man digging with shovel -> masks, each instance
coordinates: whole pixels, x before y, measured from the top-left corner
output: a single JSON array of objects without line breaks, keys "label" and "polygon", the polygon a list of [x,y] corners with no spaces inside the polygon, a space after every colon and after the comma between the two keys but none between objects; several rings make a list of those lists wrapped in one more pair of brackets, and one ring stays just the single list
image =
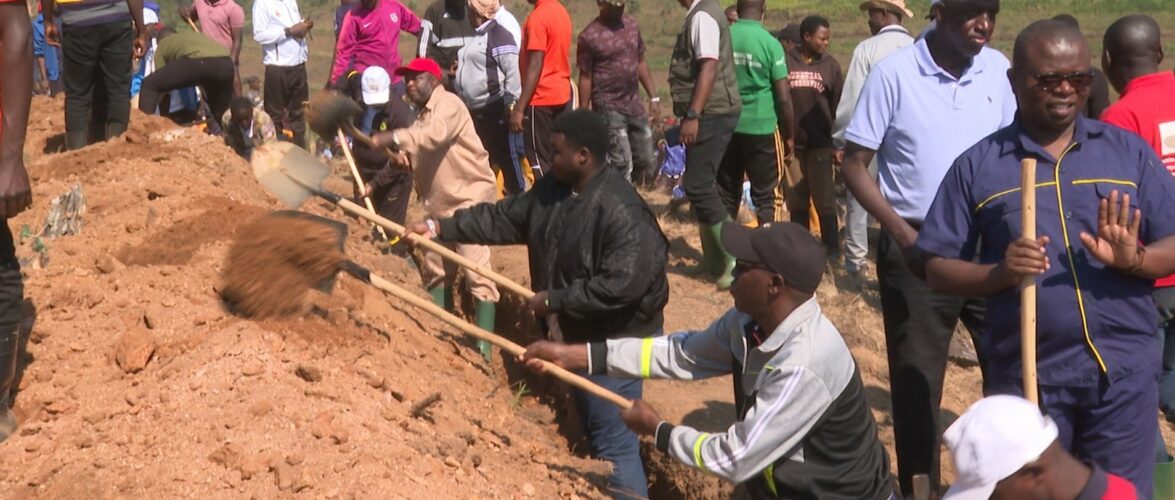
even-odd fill
[{"label": "man digging with shovel", "polygon": [[[538,317],[555,317],[563,340],[570,342],[604,341],[613,338],[650,337],[660,332],[663,321],[662,310],[668,299],[668,282],[665,275],[668,244],[648,206],[620,172],[604,165],[611,137],[604,119],[591,111],[579,110],[562,114],[552,122],[551,142],[554,152],[550,174],[539,179],[531,190],[491,204],[482,204],[454,212],[451,217],[412,225],[410,231],[445,242],[496,244],[527,243],[533,287],[538,291],[527,303]],[[636,435],[626,429],[611,402],[578,390],[571,391],[594,457],[615,463],[610,483],[611,492],[621,498],[647,498],[647,484]],[[641,398],[641,380],[620,380],[598,372],[588,379],[629,399]]]},{"label": "man digging with shovel", "polygon": [[[490,167],[488,154],[477,135],[469,112],[461,98],[441,87],[442,73],[438,63],[426,58],[418,58],[394,72],[405,79],[407,95],[419,112],[411,126],[377,134],[373,137],[376,147],[392,147],[400,152],[393,161],[403,168],[413,167],[413,176],[427,214],[433,218],[450,217],[459,209],[493,201],[498,197],[494,173]],[[455,277],[457,266],[432,252],[427,252],[424,267],[425,282],[437,305],[452,308],[452,282]],[[465,272],[465,283],[476,302],[476,325],[493,332],[499,292],[493,282],[477,273]],[[490,267],[491,250],[483,244],[454,244],[457,253],[483,267]],[[479,340],[479,350],[488,363],[492,355],[491,344]],[[365,196],[371,196],[372,190],[369,185]]]}]

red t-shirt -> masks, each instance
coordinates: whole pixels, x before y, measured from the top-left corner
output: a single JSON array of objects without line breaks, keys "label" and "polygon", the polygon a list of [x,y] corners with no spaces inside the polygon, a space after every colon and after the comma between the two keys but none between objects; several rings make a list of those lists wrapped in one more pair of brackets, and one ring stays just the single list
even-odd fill
[{"label": "red t-shirt", "polygon": [[519,57],[520,75],[526,75],[528,63],[527,51],[544,51],[543,66],[535,93],[529,104],[533,106],[557,106],[566,104],[571,98],[569,52],[572,35],[572,23],[566,8],[557,0],[537,0],[534,11],[526,19],[523,27],[522,42],[523,50]]},{"label": "red t-shirt", "polygon": [[[1127,85],[1119,101],[1105,110],[1100,118],[1106,122],[1138,134],[1150,144],[1162,160],[1168,171],[1175,175],[1175,97],[1175,74],[1165,71],[1136,78]],[[1166,287],[1175,286],[1175,275],[1157,280],[1156,287]],[[1171,216],[1175,214],[1159,214],[1159,216]]]}]

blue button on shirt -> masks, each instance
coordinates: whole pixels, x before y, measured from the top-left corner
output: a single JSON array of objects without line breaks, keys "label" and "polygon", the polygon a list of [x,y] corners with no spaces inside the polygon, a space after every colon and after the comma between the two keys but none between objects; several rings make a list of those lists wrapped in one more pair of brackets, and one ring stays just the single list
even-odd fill
[{"label": "blue button on shirt", "polygon": [[1006,73],[1009,68],[1009,61],[996,50],[984,47],[959,79],[937,66],[924,39],[881,60],[867,78],[845,134],[846,140],[876,151],[881,192],[900,217],[916,222],[923,220],[944,175],[958,155],[981,139],[1010,124],[1014,118],[1016,104]]},{"label": "blue button on shirt", "polygon": [[[1073,142],[1058,161],[1026,135],[1017,122],[978,143],[959,157],[943,181],[917,240],[918,247],[938,256],[988,264],[1002,262],[1007,246],[1021,235],[1020,159],[1030,157],[1038,159],[1036,193],[1038,235],[1051,238],[1046,250],[1052,267],[1038,278],[1037,306],[1038,378],[1043,386],[1096,387],[1103,369],[1111,382],[1141,370],[1159,371],[1159,346],[1156,334],[1158,317],[1151,295],[1153,282],[1103,265],[1086,250],[1079,236],[1083,231],[1096,235],[1099,202],[1114,190],[1127,194],[1143,216],[1140,238],[1145,244],[1175,234],[1175,181],[1147,143],[1132,133],[1084,117],[1077,119]],[[1017,381],[1021,378],[1018,287],[990,296],[982,340],[989,381],[1002,382]]]}]

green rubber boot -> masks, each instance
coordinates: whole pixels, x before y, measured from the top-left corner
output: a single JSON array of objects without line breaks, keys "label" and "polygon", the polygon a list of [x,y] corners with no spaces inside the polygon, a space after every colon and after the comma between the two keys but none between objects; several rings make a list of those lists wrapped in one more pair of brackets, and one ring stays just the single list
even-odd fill
[{"label": "green rubber boot", "polygon": [[715,248],[716,243],[713,237],[713,233],[709,230],[709,226],[699,224],[698,227],[702,250],[702,256],[697,265],[688,267],[683,270],[683,274],[690,276],[696,276],[704,274],[713,274],[720,271],[719,264],[715,260],[716,253]]},{"label": "green rubber boot", "polygon": [[711,237],[715,247],[714,258],[717,263],[716,270],[718,277],[716,284],[719,290],[728,290],[732,285],[734,280],[733,271],[736,261],[734,257],[724,249],[721,243],[721,230],[724,224],[729,223],[736,223],[727,218],[727,220],[705,227],[711,233]]},{"label": "green rubber boot", "polygon": [[[496,315],[496,303],[488,301],[477,301],[475,324],[480,328],[487,331],[493,332],[495,327]],[[493,355],[492,344],[484,340],[478,340],[477,343],[480,353],[487,363],[491,363]]]},{"label": "green rubber boot", "polygon": [[1165,462],[1156,463],[1154,467],[1154,499],[1170,499],[1175,498],[1175,460],[1169,459]]},{"label": "green rubber boot", "polygon": [[436,287],[430,288],[429,292],[432,298],[434,304],[443,308],[447,311],[452,312],[454,306],[452,292],[447,286],[442,285]]}]

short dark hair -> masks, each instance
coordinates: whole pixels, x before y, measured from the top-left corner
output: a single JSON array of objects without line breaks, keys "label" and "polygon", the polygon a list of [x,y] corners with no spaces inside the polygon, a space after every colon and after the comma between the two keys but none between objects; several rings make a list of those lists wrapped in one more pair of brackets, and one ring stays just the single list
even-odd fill
[{"label": "short dark hair", "polygon": [[584,109],[579,109],[570,112],[566,112],[557,117],[551,125],[551,133],[560,133],[575,146],[587,148],[599,165],[603,165],[607,156],[610,144],[610,136],[608,126],[602,116],[595,112]]},{"label": "short dark hair", "polygon": [[1050,18],[1054,21],[1062,22],[1071,26],[1075,28],[1080,29],[1080,25],[1078,20],[1072,15],[1067,13],[1063,13]]},{"label": "short dark hair", "polygon": [[830,23],[826,18],[816,15],[812,15],[803,19],[800,25],[800,33],[801,37],[813,34],[821,27],[830,28]]},{"label": "short dark hair", "polygon": [[252,108],[253,107],[252,102],[249,98],[242,96],[238,96],[231,99],[229,106],[232,114],[235,115],[240,112],[243,112]]}]

